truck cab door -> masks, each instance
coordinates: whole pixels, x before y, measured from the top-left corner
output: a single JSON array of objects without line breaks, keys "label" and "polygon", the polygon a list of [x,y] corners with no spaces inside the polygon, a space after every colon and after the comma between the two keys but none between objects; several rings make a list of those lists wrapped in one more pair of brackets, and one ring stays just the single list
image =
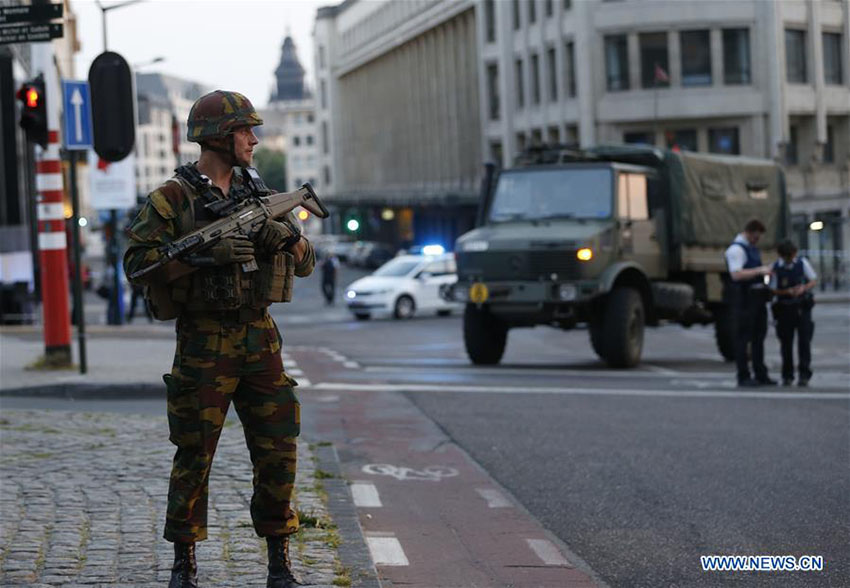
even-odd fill
[{"label": "truck cab door", "polygon": [[651,217],[648,198],[648,178],[643,172],[618,171],[617,194],[621,259],[633,261],[641,266],[650,278],[666,277],[666,262],[661,244],[663,229],[663,219]]}]

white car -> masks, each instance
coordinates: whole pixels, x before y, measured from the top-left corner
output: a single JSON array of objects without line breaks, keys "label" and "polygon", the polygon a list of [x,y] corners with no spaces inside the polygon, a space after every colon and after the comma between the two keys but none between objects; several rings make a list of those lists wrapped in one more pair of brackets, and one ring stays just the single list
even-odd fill
[{"label": "white car", "polygon": [[373,274],[355,281],[346,288],[345,297],[349,309],[358,319],[365,320],[376,314],[390,314],[396,318],[411,318],[414,314],[431,311],[441,315],[449,315],[452,310],[461,308],[459,304],[445,301],[440,295],[440,288],[457,282],[456,265],[452,253],[438,255],[402,255],[394,258],[376,270]]}]

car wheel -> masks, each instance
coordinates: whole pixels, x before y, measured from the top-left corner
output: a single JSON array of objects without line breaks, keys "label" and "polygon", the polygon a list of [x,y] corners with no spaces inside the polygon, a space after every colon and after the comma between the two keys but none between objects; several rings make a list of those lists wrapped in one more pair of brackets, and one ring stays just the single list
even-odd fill
[{"label": "car wheel", "polygon": [[357,320],[361,320],[361,321],[365,320],[369,320],[372,316],[368,313],[355,313],[354,317],[355,316]]},{"label": "car wheel", "polygon": [[412,297],[408,295],[401,295],[396,301],[394,309],[394,317],[397,319],[409,319],[414,315],[416,306]]}]

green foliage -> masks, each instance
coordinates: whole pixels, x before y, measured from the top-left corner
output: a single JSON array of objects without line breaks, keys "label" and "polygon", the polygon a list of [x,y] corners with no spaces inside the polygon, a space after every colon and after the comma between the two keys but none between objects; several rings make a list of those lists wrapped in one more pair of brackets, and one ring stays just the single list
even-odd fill
[{"label": "green foliage", "polygon": [[253,162],[260,175],[268,186],[277,191],[285,191],[287,187],[286,168],[286,154],[282,152],[261,147],[254,150],[254,158]]}]

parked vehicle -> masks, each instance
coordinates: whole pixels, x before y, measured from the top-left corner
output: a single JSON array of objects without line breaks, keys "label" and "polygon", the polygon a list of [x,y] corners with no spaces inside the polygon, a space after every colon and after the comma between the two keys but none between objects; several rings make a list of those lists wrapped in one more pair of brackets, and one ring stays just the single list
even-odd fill
[{"label": "parked vehicle", "polygon": [[462,305],[444,300],[440,295],[441,289],[454,283],[457,279],[455,262],[451,253],[434,256],[406,255],[393,258],[370,275],[355,281],[346,288],[345,295],[348,307],[355,317],[362,320],[368,319],[377,314],[389,314],[398,319],[410,318],[416,314],[435,312],[440,315],[449,315],[453,309],[460,309]]},{"label": "parked vehicle", "polygon": [[788,203],[782,169],[772,161],[661,150],[649,147],[619,146],[576,151],[540,148],[522,154],[513,168],[485,177],[477,228],[456,240],[458,282],[444,293],[451,300],[465,302],[464,339],[469,358],[476,364],[498,364],[503,354],[510,328],[546,325],[567,329],[586,322],[594,351],[612,367],[631,367],[640,363],[646,326],[655,326],[666,320],[686,325],[714,323],[718,348],[726,360],[734,356],[734,331],[723,288],[728,279],[723,252],[749,218],[759,217],[769,229],[759,245],[771,249],[789,230]]}]

